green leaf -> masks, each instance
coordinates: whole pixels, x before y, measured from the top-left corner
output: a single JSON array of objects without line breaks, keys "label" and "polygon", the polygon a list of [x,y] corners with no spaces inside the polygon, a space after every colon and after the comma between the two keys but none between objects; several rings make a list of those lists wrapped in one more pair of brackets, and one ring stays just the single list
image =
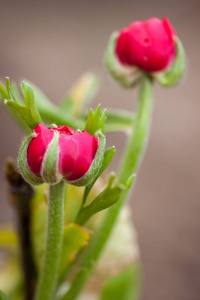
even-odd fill
[{"label": "green leaf", "polygon": [[106,110],[104,110],[101,114],[100,109],[100,105],[98,105],[96,109],[96,111],[90,110],[87,121],[86,120],[85,130],[87,130],[89,134],[94,135],[95,135],[97,131],[101,130],[104,134],[104,125],[106,118]]},{"label": "green leaf", "polygon": [[23,103],[23,101],[18,89],[18,88],[15,84],[11,84],[10,88],[10,92],[12,95],[12,99],[16,102],[22,105]]},{"label": "green leaf", "polygon": [[0,100],[4,101],[4,99],[8,99],[9,97],[9,95],[6,88],[4,84],[0,81]]},{"label": "green leaf", "polygon": [[95,214],[98,212],[103,210],[111,206],[117,202],[120,198],[122,194],[122,193],[125,189],[125,186],[121,185],[116,185],[112,187],[113,182],[115,178],[115,175],[111,174],[110,177],[109,182],[106,188],[88,205],[84,207],[82,207],[77,217],[76,222],[77,223],[81,225],[82,225],[90,218]]},{"label": "green leaf", "polygon": [[0,300],[8,300],[8,299],[4,293],[0,290]]},{"label": "green leaf", "polygon": [[105,151],[103,161],[101,166],[99,170],[93,178],[93,180],[86,186],[83,198],[83,202],[82,205],[84,206],[85,203],[89,193],[90,193],[91,190],[96,181],[104,171],[109,165],[112,160],[114,156],[116,151],[114,146],[110,148],[109,148]]},{"label": "green leaf", "polygon": [[48,121],[52,123],[56,123],[58,125],[67,125],[77,130],[77,128],[83,129],[84,125],[83,121],[79,120],[77,120],[70,114],[70,110],[69,112],[61,107],[57,106],[52,102],[48,99],[48,98],[36,85],[29,81],[28,81],[31,87],[33,88],[35,96],[35,101],[38,109],[42,117]]},{"label": "green leaf", "polygon": [[14,83],[12,84],[11,85],[10,80],[8,76],[6,79],[7,95],[9,96],[5,99],[10,99],[16,102],[16,103],[23,104],[23,102],[20,95],[17,87]]},{"label": "green leaf", "polygon": [[64,101],[61,105],[61,107],[69,112],[70,111],[73,116],[77,118],[81,115],[83,110],[93,99],[97,92],[98,88],[98,80],[96,76],[94,74],[90,73],[86,73],[79,79],[77,83],[73,86],[69,95]]},{"label": "green leaf", "polygon": [[139,267],[135,262],[135,264],[125,270],[120,274],[114,277],[109,278],[103,288],[100,298],[100,300],[109,300],[113,299],[118,300],[138,300],[141,287],[140,277],[141,278]]},{"label": "green leaf", "polygon": [[21,116],[21,117],[27,124],[31,129],[34,129],[39,123],[43,123],[35,103],[34,94],[33,90],[32,89],[29,85],[24,82],[22,83],[21,88],[22,93],[24,97],[25,102],[25,106],[17,103],[15,98],[11,91],[9,78],[8,80],[7,78],[7,85],[8,93],[10,94],[11,100],[8,100],[10,99],[5,100],[5,105],[6,104]]},{"label": "green leaf", "polygon": [[74,261],[76,256],[83,247],[87,246],[91,236],[91,232],[87,229],[79,226],[80,225],[74,224],[73,223],[68,225],[64,228],[63,245],[61,254],[60,269],[60,274],[63,274],[69,265],[70,263]]},{"label": "green leaf", "polygon": [[[45,114],[45,110],[49,110],[49,108],[54,111],[60,109],[57,106],[52,103],[50,99],[45,95],[43,91],[34,84],[31,81],[27,80],[28,84],[31,86],[34,91],[35,97],[35,101],[39,111],[40,111],[41,114]],[[55,123],[55,120],[54,121]]]},{"label": "green leaf", "polygon": [[182,43],[178,37],[175,37],[176,49],[176,56],[175,60],[172,65],[169,71],[164,72],[160,72],[153,76],[157,79],[160,84],[166,87],[171,86],[177,83],[183,75],[185,71],[186,67],[186,61],[184,48],[182,44]]}]

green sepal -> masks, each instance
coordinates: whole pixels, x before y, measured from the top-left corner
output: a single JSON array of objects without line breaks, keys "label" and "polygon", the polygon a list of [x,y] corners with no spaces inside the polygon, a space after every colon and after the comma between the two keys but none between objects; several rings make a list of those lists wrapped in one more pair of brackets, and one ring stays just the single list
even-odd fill
[{"label": "green sepal", "polygon": [[109,148],[105,151],[102,164],[100,168],[96,174],[93,178],[91,182],[86,186],[83,198],[82,206],[83,204],[83,207],[89,194],[91,190],[96,181],[104,171],[109,165],[112,160],[114,156],[116,151],[114,146],[110,148]]},{"label": "green sepal", "polygon": [[134,86],[138,81],[141,75],[141,73],[139,69],[135,66],[130,66],[122,65],[119,61],[116,55],[116,42],[119,35],[119,33],[118,32],[114,32],[111,36],[108,45],[107,50],[105,56],[105,60],[107,68],[112,77],[118,81],[124,86],[127,88],[130,88]]},{"label": "green sepal", "polygon": [[91,184],[90,183],[96,175],[101,167],[103,161],[105,148],[106,141],[105,137],[101,131],[97,131],[96,135],[99,141],[98,149],[94,159],[91,166],[87,172],[80,178],[76,180],[72,181],[69,181],[65,180],[69,183],[78,186],[85,186],[89,184]]},{"label": "green sepal", "polygon": [[123,192],[126,188],[125,186],[117,184],[118,185],[113,186],[113,183],[116,177],[115,174],[111,173],[108,184],[104,190],[88,205],[82,208],[79,213],[75,222],[81,225],[82,225],[90,218],[95,214],[98,212],[103,210],[111,206],[117,202],[120,198]]},{"label": "green sepal", "polygon": [[7,296],[0,290],[0,300],[8,300]]},{"label": "green sepal", "polygon": [[27,157],[27,152],[30,142],[35,135],[33,132],[32,134],[25,139],[20,148],[18,155],[18,167],[21,174],[25,181],[33,185],[38,185],[42,183],[44,183],[43,182],[42,178],[39,178],[34,175],[30,169],[28,164]]},{"label": "green sepal", "polygon": [[60,173],[58,169],[58,150],[59,132],[54,131],[54,136],[47,149],[44,156],[41,169],[41,177],[43,178],[44,182],[46,182],[52,185],[52,184],[56,184],[61,181],[63,177]]},{"label": "green sepal", "polygon": [[35,103],[34,93],[32,89],[27,83],[23,82],[22,82],[21,86],[21,90],[24,97],[25,103],[25,105],[16,102],[20,102],[19,98],[16,94],[16,90],[15,88],[11,89],[10,85],[10,81],[11,80],[7,79],[7,88],[10,99],[5,99],[5,104],[18,113],[21,117],[32,130],[40,123],[44,124],[43,123],[42,119],[38,111],[37,107]]},{"label": "green sepal", "polygon": [[90,109],[90,110],[87,121],[86,120],[85,130],[87,130],[89,134],[95,136],[96,132],[100,130],[101,130],[102,133],[104,133],[104,125],[106,118],[106,110],[105,110],[101,113],[100,109],[100,105],[99,104],[94,112],[93,109]]},{"label": "green sepal", "polygon": [[170,69],[165,72],[154,73],[156,74],[154,75],[152,74],[158,81],[160,84],[166,87],[167,87],[171,86],[175,84],[180,80],[184,73],[186,68],[186,60],[184,48],[182,44],[182,43],[178,37],[175,37],[176,49],[176,57]]}]

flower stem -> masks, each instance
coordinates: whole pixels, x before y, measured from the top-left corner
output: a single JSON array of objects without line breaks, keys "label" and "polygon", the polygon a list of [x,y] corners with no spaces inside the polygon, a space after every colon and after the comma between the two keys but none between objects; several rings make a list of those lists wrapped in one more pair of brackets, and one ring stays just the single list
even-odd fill
[{"label": "flower stem", "polygon": [[55,185],[50,185],[50,193],[48,207],[48,221],[47,228],[46,247],[44,256],[43,267],[40,275],[38,288],[35,299],[38,300],[48,300],[53,299],[54,294],[58,276],[58,269],[60,261],[60,256],[62,247],[63,235],[64,210],[64,182],[62,181]]},{"label": "flower stem", "polygon": [[[144,151],[147,140],[150,122],[151,121],[152,101],[152,78],[145,74],[141,77],[141,83],[140,98],[137,112],[136,117],[134,123],[134,128],[130,137],[124,157],[122,161],[119,173],[119,183],[125,184],[130,175],[131,175],[136,171],[142,155]],[[65,294],[62,300],[74,300],[79,294],[94,268],[107,241],[114,226],[118,216],[121,208],[124,202],[127,197],[127,190],[122,195],[119,201],[109,209],[104,219],[100,228],[96,233],[89,247],[88,251],[86,255],[83,263],[75,277],[72,282],[70,290]]]}]

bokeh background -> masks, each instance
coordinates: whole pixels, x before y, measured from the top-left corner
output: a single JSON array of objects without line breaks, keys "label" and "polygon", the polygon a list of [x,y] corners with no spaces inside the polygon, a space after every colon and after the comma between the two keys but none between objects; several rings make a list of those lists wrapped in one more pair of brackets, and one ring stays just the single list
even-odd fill
[{"label": "bokeh background", "polygon": [[[95,101],[94,106],[101,102],[103,107],[125,108],[131,110],[135,108],[137,103],[137,91],[127,91],[111,80],[105,69],[103,62],[104,51],[110,34],[115,30],[128,25],[131,21],[140,19],[144,20],[154,16],[161,17],[167,14],[185,46],[188,60],[188,70],[183,83],[170,89],[165,89],[157,85],[155,89],[155,103],[149,143],[144,158],[131,199],[132,215],[138,234],[144,277],[144,286],[142,300],[200,300],[200,157],[200,103],[199,98],[200,80],[199,76],[200,68],[200,40],[199,36],[200,20],[200,0],[145,0],[130,0],[97,1],[93,0],[55,1],[40,0],[30,1],[0,1],[0,77],[9,76],[12,80],[19,81],[26,78],[37,84],[54,102],[58,102],[78,77],[88,70],[96,73],[101,79],[101,89]],[[13,221],[13,213],[8,204],[6,190],[6,184],[3,173],[4,161],[7,156],[16,156],[22,138],[22,134],[14,122],[1,106],[0,109],[0,223]],[[116,169],[118,161],[123,149],[126,137],[122,134],[113,134],[108,136],[108,144],[116,144],[117,152],[112,168]]]}]

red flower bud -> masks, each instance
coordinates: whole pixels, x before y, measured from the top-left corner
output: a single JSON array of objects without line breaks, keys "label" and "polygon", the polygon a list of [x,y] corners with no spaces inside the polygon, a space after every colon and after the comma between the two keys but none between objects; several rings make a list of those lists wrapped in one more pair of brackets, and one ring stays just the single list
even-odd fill
[{"label": "red flower bud", "polygon": [[176,34],[172,26],[169,22],[167,18],[163,18],[163,21],[156,18],[152,18],[145,22],[139,21],[131,23],[129,27],[121,30],[119,34],[116,45],[116,53],[119,60],[122,64],[130,66],[136,66],[146,71],[151,72],[159,71],[163,70],[169,66],[173,62],[176,55],[176,48],[174,38]]},{"label": "red flower bud", "polygon": [[42,173],[43,166],[45,159],[46,154],[56,133],[59,135],[58,140],[57,149],[55,155],[57,155],[57,171],[65,180],[70,181],[78,180],[79,179],[86,174],[93,162],[95,156],[97,152],[99,142],[97,138],[91,135],[85,130],[82,132],[78,132],[67,126],[59,126],[56,128],[49,129],[39,123],[33,131],[37,136],[32,138],[28,146],[27,151],[27,162],[30,169],[33,174],[37,177],[42,177],[41,171]]}]

